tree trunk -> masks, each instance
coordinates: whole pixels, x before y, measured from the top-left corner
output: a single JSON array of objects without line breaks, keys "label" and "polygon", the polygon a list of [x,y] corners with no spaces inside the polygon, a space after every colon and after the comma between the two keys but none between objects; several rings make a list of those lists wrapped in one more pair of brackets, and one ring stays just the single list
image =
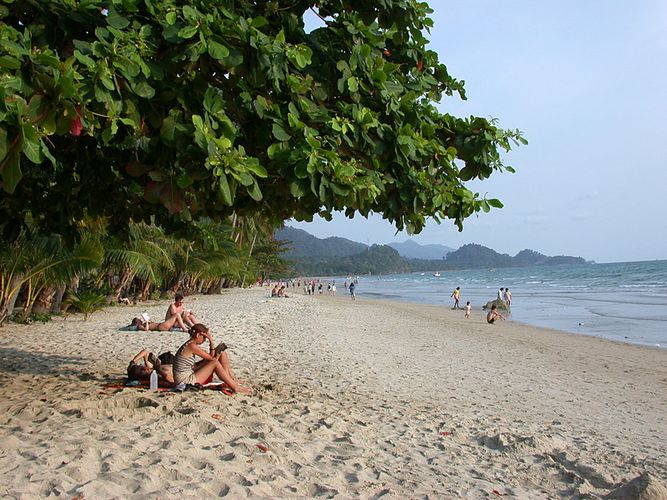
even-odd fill
[{"label": "tree trunk", "polygon": [[24,273],[20,273],[11,279],[8,290],[14,290],[12,294],[8,298],[5,304],[0,303],[0,325],[2,325],[9,315],[10,316],[13,312],[13,310],[21,289],[21,282],[23,279]]},{"label": "tree trunk", "polygon": [[61,312],[61,308],[66,287],[65,285],[60,285],[56,288],[51,308],[51,314],[58,314]]},{"label": "tree trunk", "polygon": [[31,312],[34,313],[50,313],[53,308],[54,296],[56,293],[56,288],[52,286],[45,286],[41,291],[34,302]]}]

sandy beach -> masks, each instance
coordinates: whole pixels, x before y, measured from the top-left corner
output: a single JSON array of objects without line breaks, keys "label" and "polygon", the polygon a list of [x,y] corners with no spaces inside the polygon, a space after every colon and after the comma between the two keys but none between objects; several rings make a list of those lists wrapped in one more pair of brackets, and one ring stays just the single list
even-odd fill
[{"label": "sandy beach", "polygon": [[667,351],[535,328],[508,321],[488,326],[479,310],[467,321],[461,312],[443,307],[351,299],[347,296],[305,296],[299,292],[287,299],[266,299],[267,289],[227,290],[222,295],[189,297],[185,301],[210,328],[216,341],[226,341],[237,376],[253,388],[255,394],[227,396],[214,390],[179,393],[107,386],[122,381],[128,361],[143,347],[155,352],[174,351],[186,340],[186,333],[118,331],[144,309],[156,318],[163,315],[169,301],[107,308],[84,322],[80,315],[29,326],[9,324],[0,329],[0,498],[115,498],[242,497],[483,498],[507,495],[520,498],[601,497],[645,471],[667,486]]}]

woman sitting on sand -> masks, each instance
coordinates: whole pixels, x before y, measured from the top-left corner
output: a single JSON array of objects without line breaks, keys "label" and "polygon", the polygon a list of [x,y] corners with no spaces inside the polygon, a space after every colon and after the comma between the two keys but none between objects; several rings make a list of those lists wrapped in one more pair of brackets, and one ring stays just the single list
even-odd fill
[{"label": "woman sitting on sand", "polygon": [[171,387],[174,383],[173,373],[171,364],[166,362],[168,357],[172,353],[164,353],[157,358],[153,353],[143,349],[131,360],[127,368],[127,372],[128,382],[137,381],[144,382],[148,382],[152,371],[156,370],[159,378],[163,383],[162,385]]},{"label": "woman sitting on sand", "polygon": [[188,327],[184,323],[180,315],[174,314],[164,321],[160,323],[156,322],[146,321],[139,317],[135,317],[132,321],[131,326],[135,326],[138,330],[149,331],[166,331],[170,330],[176,326],[180,327],[184,331],[188,331]]},{"label": "woman sitting on sand", "polygon": [[[186,384],[204,384],[214,373],[234,391],[249,394],[251,390],[239,384],[233,374],[227,353],[223,351],[227,348],[223,343],[214,349],[212,338],[207,327],[200,323],[189,329],[190,339],[181,346],[174,357],[173,372],[175,385]],[[209,352],[205,351],[200,347],[207,339],[209,343]],[[202,358],[199,362],[195,362],[197,357]]]},{"label": "woman sitting on sand", "polygon": [[495,321],[500,320],[505,320],[505,317],[498,312],[497,309],[497,305],[493,304],[490,311],[488,312],[487,317],[487,322],[492,325]]}]

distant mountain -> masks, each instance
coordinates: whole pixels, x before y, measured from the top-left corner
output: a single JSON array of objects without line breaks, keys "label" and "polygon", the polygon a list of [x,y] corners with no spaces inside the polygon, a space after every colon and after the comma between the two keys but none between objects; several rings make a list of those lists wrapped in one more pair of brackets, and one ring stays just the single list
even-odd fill
[{"label": "distant mountain", "polygon": [[398,251],[400,255],[409,259],[417,259],[434,260],[443,259],[446,255],[454,250],[453,248],[437,244],[433,244],[421,245],[409,239],[401,243],[390,243],[387,245]]},{"label": "distant mountain", "polygon": [[405,259],[399,255],[397,251],[386,245],[372,245],[360,253],[355,255],[339,257],[312,257],[300,256],[292,259],[294,275],[305,276],[331,276],[373,274],[395,274],[411,272],[411,270]]},{"label": "distant mountain", "polygon": [[455,251],[448,254],[445,263],[444,269],[457,269],[507,267],[521,267],[539,265],[582,264],[586,263],[585,259],[580,257],[564,256],[550,257],[532,250],[523,250],[513,257],[506,254],[500,254],[489,248],[476,244],[467,244]]},{"label": "distant mountain", "polygon": [[289,249],[284,255],[289,258],[294,257],[342,257],[357,254],[367,249],[367,245],[343,238],[335,237],[320,239],[303,230],[290,227],[286,227],[276,232],[275,237],[276,239],[289,242]]},{"label": "distant mountain", "polygon": [[[287,242],[288,251],[283,256],[291,262],[294,274],[304,276],[316,276],[356,274],[389,274],[419,271],[433,271],[453,269],[466,269],[516,267],[539,265],[583,264],[587,261],[580,257],[562,256],[550,257],[532,250],[523,250],[513,257],[507,254],[501,254],[487,247],[476,244],[467,244],[456,250],[440,245],[420,245],[409,240],[389,245],[375,245],[369,246],[343,238],[335,237],[320,239],[300,229],[286,227],[275,234],[276,239]],[[408,258],[400,252],[416,254],[436,250],[445,252],[445,256],[433,259],[417,258]],[[437,253],[429,255],[441,255]]]}]

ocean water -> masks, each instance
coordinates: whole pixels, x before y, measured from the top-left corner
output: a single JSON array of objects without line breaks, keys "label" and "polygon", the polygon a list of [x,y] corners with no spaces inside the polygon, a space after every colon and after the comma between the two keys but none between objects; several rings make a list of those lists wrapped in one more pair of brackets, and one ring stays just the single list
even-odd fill
[{"label": "ocean water", "polygon": [[450,296],[456,286],[461,287],[461,306],[470,301],[476,311],[488,301],[496,298],[499,287],[508,287],[512,294],[511,320],[518,322],[580,334],[600,337],[625,342],[667,348],[667,261],[621,263],[591,264],[453,271],[440,271],[440,278],[431,273],[419,273],[379,276],[359,276],[358,295],[375,299],[384,299],[440,305],[451,308],[453,300]]}]

